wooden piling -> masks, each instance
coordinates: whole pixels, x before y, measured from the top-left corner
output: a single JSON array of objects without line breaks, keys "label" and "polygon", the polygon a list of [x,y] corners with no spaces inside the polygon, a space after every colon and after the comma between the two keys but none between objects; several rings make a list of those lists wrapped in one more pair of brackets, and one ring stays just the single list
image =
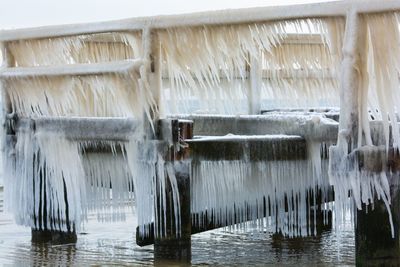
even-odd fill
[{"label": "wooden piling", "polygon": [[[382,200],[374,199],[374,204],[367,207],[364,203],[361,211],[357,210],[356,214],[355,233],[356,259],[356,266],[400,266],[400,235],[399,233],[400,223],[400,158],[398,150],[390,149],[386,155],[385,150],[374,153],[368,157],[364,155],[361,163],[363,167],[370,171],[374,171],[378,173],[383,170],[387,170],[390,187],[391,199],[391,204],[390,208],[394,229],[394,234],[392,237],[391,227],[389,219],[389,214],[384,202]],[[387,161],[381,159],[387,157]]]},{"label": "wooden piling", "polygon": [[48,225],[58,225],[62,223],[59,219],[55,218],[50,218],[47,213],[47,207],[53,204],[46,201],[48,192],[46,186],[46,174],[40,171],[38,179],[33,178],[35,182],[40,182],[40,189],[39,195],[40,199],[38,203],[39,207],[38,206],[39,213],[36,215],[32,215],[36,218],[35,228],[32,228],[31,234],[31,241],[34,243],[45,243],[50,242],[53,244],[60,244],[75,243],[77,240],[77,236],[75,228],[75,225],[71,225],[69,221],[69,207],[67,197],[68,193],[66,187],[65,182],[63,179],[64,193],[64,199],[66,206],[66,223],[66,231],[56,230],[52,229],[48,229]]},{"label": "wooden piling", "polygon": [[[169,150],[169,159],[174,165],[175,176],[178,188],[180,215],[180,222],[175,221],[174,215],[176,211],[174,209],[172,187],[170,183],[166,182],[166,219],[166,233],[161,236],[155,236],[154,243],[154,255],[155,263],[159,262],[163,263],[167,260],[175,262],[186,263],[190,263],[191,259],[191,222],[190,199],[190,164],[188,150],[184,140],[192,137],[193,130],[193,123],[189,121],[183,121],[171,120],[172,139],[174,144]],[[155,216],[160,220],[155,222],[155,225],[161,225],[162,216]],[[176,223],[180,223],[180,232],[177,232]]]}]

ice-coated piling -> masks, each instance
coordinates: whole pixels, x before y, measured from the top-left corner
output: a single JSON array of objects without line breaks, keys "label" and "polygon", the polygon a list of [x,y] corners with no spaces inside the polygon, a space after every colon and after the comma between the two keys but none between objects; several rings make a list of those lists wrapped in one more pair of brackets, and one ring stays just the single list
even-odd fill
[{"label": "ice-coated piling", "polygon": [[162,162],[165,168],[165,172],[156,172],[154,192],[154,221],[147,226],[149,230],[145,236],[140,230],[140,225],[136,231],[136,243],[141,246],[154,244],[154,250],[155,260],[169,260],[183,262],[190,262],[191,258],[191,218],[190,203],[191,199],[190,186],[190,162],[188,148],[185,140],[192,138],[193,130],[193,123],[190,121],[166,120],[159,121],[157,129],[157,137],[160,143],[158,149],[162,159],[158,160]]},{"label": "ice-coated piling", "polygon": [[[356,257],[356,266],[398,266],[400,259],[400,237],[399,233],[400,227],[400,157],[397,150],[391,149],[388,153],[382,148],[373,152],[363,151],[359,151],[358,154],[360,158],[359,164],[364,170],[378,174],[383,172],[387,173],[387,182],[389,202],[382,196],[378,194],[371,195],[373,205],[368,205],[362,204],[362,209],[357,210],[356,214],[355,231]],[[379,188],[382,181],[377,178],[370,182],[375,184],[375,188]],[[366,179],[365,176],[360,179]]]}]

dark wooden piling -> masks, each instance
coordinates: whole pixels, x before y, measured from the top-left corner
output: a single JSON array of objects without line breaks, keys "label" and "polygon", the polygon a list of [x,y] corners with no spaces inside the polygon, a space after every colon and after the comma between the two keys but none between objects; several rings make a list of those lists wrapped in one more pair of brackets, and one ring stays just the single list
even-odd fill
[{"label": "dark wooden piling", "polygon": [[387,170],[391,194],[391,204],[390,208],[394,229],[394,236],[392,237],[391,227],[389,219],[389,215],[386,206],[382,200],[375,199],[373,206],[369,206],[363,205],[362,209],[356,212],[355,234],[356,256],[356,266],[400,266],[400,237],[399,233],[400,221],[400,159],[399,154],[392,149],[387,155],[384,150],[373,153],[368,156],[362,154],[360,163],[362,167],[378,173],[383,170]]},{"label": "dark wooden piling", "polygon": [[[170,136],[174,145],[168,149],[168,155],[170,163],[174,164],[174,169],[178,190],[180,209],[180,222],[176,222],[174,216],[173,197],[171,184],[166,182],[166,222],[161,222],[163,216],[158,216],[159,220],[154,223],[157,225],[166,224],[166,233],[161,236],[155,236],[154,243],[154,258],[156,264],[167,261],[183,263],[190,263],[191,259],[191,222],[190,199],[190,162],[188,159],[188,147],[185,142],[185,139],[192,138],[193,128],[192,122],[188,121],[184,121],[172,120],[170,128],[172,132]],[[180,232],[176,230],[176,223],[180,223]],[[162,207],[158,207],[158,211],[162,211]],[[164,134],[163,139],[168,135]],[[165,131],[160,131],[164,133]]]},{"label": "dark wooden piling", "polygon": [[180,222],[181,228],[179,233],[176,232],[176,223],[174,219],[174,214],[172,196],[172,191],[170,185],[167,185],[167,206],[166,204],[167,212],[166,231],[163,236],[156,237],[154,241],[154,257],[156,262],[158,261],[162,262],[168,260],[182,262],[191,262],[191,233],[190,200],[190,186],[189,165],[185,163],[177,163],[175,174],[178,186],[180,209]]},{"label": "dark wooden piling", "polygon": [[[38,209],[40,213],[33,215],[36,223],[35,228],[32,228],[31,235],[31,241],[34,243],[45,243],[50,242],[53,244],[60,244],[75,243],[77,240],[77,235],[75,230],[75,226],[70,224],[69,217],[69,208],[67,194],[68,194],[65,182],[63,178],[64,195],[64,199],[66,206],[65,213],[66,211],[66,221],[62,222],[59,218],[50,218],[47,212],[47,207],[52,205],[52,203],[48,203],[46,195],[49,193],[46,187],[46,173],[43,171],[38,171],[38,179],[34,179],[34,183],[39,182],[40,184],[39,201],[36,200],[36,205],[39,205]],[[52,229],[48,229],[48,225],[59,225],[63,222],[66,226],[66,231],[56,230]],[[33,195],[35,196],[35,192]]]}]

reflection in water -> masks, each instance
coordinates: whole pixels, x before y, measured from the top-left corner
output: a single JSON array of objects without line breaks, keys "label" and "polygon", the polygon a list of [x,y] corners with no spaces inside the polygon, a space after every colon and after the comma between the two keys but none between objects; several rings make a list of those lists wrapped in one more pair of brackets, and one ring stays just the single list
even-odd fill
[{"label": "reflection in water", "polygon": [[[341,232],[340,238],[332,231],[326,231],[321,236],[295,239],[288,239],[276,237],[272,237],[269,231],[257,232],[250,227],[244,232],[231,232],[221,229],[198,234],[192,236],[192,265],[218,265],[222,266],[231,265],[243,266],[256,265],[260,266],[264,265],[321,266],[354,266],[354,233],[349,223]],[[134,235],[137,220],[132,215],[127,217],[127,222],[111,223],[99,223],[92,217],[85,226],[85,233],[78,235],[78,242],[74,244],[57,245],[45,244],[31,244],[30,239],[30,230],[10,223],[2,223],[0,217],[0,266],[58,266],[113,265],[138,266],[153,265],[153,246],[139,247],[135,244]],[[170,265],[164,261],[161,265]]]}]

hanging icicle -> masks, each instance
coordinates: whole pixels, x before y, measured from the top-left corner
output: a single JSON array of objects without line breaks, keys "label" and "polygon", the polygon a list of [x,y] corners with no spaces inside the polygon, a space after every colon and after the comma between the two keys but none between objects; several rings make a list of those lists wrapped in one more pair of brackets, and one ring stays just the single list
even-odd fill
[{"label": "hanging icicle", "polygon": [[8,43],[8,48],[14,61],[15,67],[44,66],[83,63],[93,63],[132,59],[137,58],[142,54],[141,35],[139,32],[133,32],[131,33],[111,33],[93,34],[74,36],[39,39],[33,39],[14,41]]},{"label": "hanging icicle", "polygon": [[[336,73],[341,57],[341,42],[344,25],[344,20],[337,18],[327,19],[304,19],[242,25],[216,26],[209,26],[189,28],[175,28],[159,31],[158,35],[162,48],[162,55],[165,66],[163,76],[169,84],[165,84],[164,96],[169,105],[166,110],[171,113],[183,113],[198,112],[230,114],[245,113],[247,109],[247,97],[249,88],[248,75],[249,60],[250,56],[262,61],[263,71],[263,96],[266,108],[272,107],[269,102],[283,96],[286,101],[294,99],[304,108],[312,100],[314,105],[338,105],[339,98]],[[291,97],[287,98],[289,90]],[[263,57],[259,58],[260,53]]]}]

